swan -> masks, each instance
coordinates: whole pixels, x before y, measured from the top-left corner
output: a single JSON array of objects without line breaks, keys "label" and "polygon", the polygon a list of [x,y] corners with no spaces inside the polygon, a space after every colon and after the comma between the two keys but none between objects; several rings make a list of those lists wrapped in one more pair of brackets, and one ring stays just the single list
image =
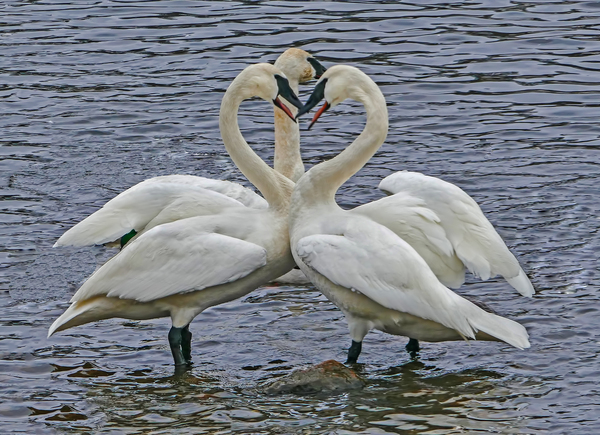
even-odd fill
[{"label": "swan", "polygon": [[347,319],[352,342],[348,352],[348,363],[356,363],[362,348],[362,340],[371,329],[377,329],[395,335],[407,336],[413,339],[433,342],[466,339],[502,341],[520,349],[529,348],[528,334],[523,325],[488,312],[453,292],[441,283],[417,251],[391,230],[366,216],[341,209],[335,202],[335,194],[339,187],[362,167],[384,142],[388,127],[388,118],[385,100],[377,85],[366,75],[356,68],[343,65],[336,65],[323,74],[308,102],[298,115],[305,113],[324,97],[326,103],[315,115],[311,125],[330,107],[334,107],[349,97],[365,105],[367,116],[366,126],[356,140],[337,156],[312,168],[299,179],[292,194],[290,209],[290,234],[292,255],[298,266],[320,291],[342,311]]},{"label": "swan", "polygon": [[[266,210],[268,202],[253,191],[237,183],[189,175],[170,175],[156,177],[143,181],[128,189],[106,203],[103,207],[68,230],[58,239],[54,246],[85,246],[97,244],[118,244],[121,248],[135,236],[143,233],[158,225],[193,216],[213,215],[237,205]],[[275,126],[275,150],[274,169],[295,182],[304,172],[304,168],[300,154],[299,139],[300,135],[297,123],[279,108],[274,108]],[[325,69],[314,57],[302,49],[290,48],[277,58],[275,65],[287,77],[293,91],[297,94],[299,84],[321,76]],[[297,110],[290,104],[288,108],[295,114]]]},{"label": "swan", "polygon": [[[493,226],[485,216],[474,199],[457,186],[437,178],[414,172],[400,171],[385,178],[379,183],[379,188],[390,196],[353,208],[351,212],[368,218],[387,227],[412,246],[426,262],[443,285],[452,288],[458,288],[465,282],[465,268],[484,281],[498,275],[503,276],[512,287],[525,297],[532,297],[535,291],[528,277]],[[304,110],[308,110],[316,105],[323,97],[322,89],[307,102]],[[405,348],[411,353],[419,350],[418,340],[411,338]]]},{"label": "swan", "polygon": [[154,227],[129,242],[127,246],[90,276],[73,296],[69,307],[49,328],[48,336],[62,330],[90,322],[115,317],[138,320],[171,316],[172,324],[168,337],[175,365],[180,366],[191,363],[191,343],[190,322],[206,308],[238,298],[292,269],[295,265],[289,249],[288,220],[289,203],[294,183],[267,165],[248,145],[241,134],[237,120],[238,109],[243,100],[257,96],[279,107],[293,120],[293,113],[279,100],[279,95],[297,107],[303,107],[282,72],[271,64],[256,64],[246,68],[235,78],[225,93],[221,105],[219,124],[224,144],[235,164],[262,194],[269,204],[268,208],[255,208],[233,205],[225,213],[187,218]]},{"label": "swan", "polygon": [[[523,296],[532,297],[535,291],[528,277],[493,226],[485,216],[476,202],[465,192],[457,186],[437,178],[414,172],[401,171],[384,178],[379,185],[379,189],[391,196],[362,205],[352,209],[352,213],[366,216],[390,229],[410,244],[424,259],[441,282],[451,288],[458,288],[465,282],[465,268],[484,281],[498,275],[503,276],[511,286]],[[309,110],[323,98],[322,92],[317,94],[305,105]],[[298,156],[290,154],[289,161],[297,162]]]}]

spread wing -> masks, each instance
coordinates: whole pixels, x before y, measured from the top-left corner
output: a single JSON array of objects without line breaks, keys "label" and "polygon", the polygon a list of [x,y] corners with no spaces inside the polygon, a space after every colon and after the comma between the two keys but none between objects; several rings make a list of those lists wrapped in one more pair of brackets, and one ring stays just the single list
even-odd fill
[{"label": "spread wing", "polygon": [[401,171],[384,178],[379,186],[381,190],[395,194],[402,192],[411,194],[424,200],[427,206],[437,214],[457,256],[473,274],[480,277],[484,280],[497,275],[501,275],[518,291],[525,296],[531,296],[535,292],[529,280],[517,261],[493,226],[485,216],[476,202],[465,192],[457,186],[434,177],[430,177],[419,173]]},{"label": "spread wing", "polygon": [[[61,236],[54,246],[83,246],[113,242],[133,230],[139,233],[158,216],[166,210],[168,215],[179,216],[178,219],[197,215],[216,214],[228,207],[241,206],[240,202],[235,199],[210,189],[202,188],[200,180],[209,180],[201,177],[185,176],[169,176],[153,178],[140,183],[123,192],[108,202],[100,209],[70,229]],[[221,182],[231,184],[235,183]]]},{"label": "spread wing", "polygon": [[202,226],[197,225],[203,218],[196,217],[158,226],[143,234],[101,267],[85,282],[72,298],[72,302],[83,300],[99,295],[137,300],[143,302],[232,282],[244,277],[266,264],[268,255],[263,247],[240,239],[208,231]]}]

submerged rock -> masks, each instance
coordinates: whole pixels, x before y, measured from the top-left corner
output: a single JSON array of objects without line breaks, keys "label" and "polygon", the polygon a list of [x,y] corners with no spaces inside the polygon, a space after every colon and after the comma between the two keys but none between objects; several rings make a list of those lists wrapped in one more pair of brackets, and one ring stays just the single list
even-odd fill
[{"label": "submerged rock", "polygon": [[329,360],[306,368],[298,369],[287,375],[270,382],[263,387],[268,394],[288,393],[307,394],[311,393],[337,391],[344,391],[363,388],[366,383],[356,372],[342,364],[334,360]]}]

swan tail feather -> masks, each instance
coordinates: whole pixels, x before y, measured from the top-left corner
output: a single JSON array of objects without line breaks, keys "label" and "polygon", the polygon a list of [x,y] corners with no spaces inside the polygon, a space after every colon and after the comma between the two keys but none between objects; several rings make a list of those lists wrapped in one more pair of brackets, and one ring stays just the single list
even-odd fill
[{"label": "swan tail feather", "polygon": [[514,321],[486,311],[463,298],[463,307],[469,323],[474,330],[480,331],[501,341],[503,341],[519,349],[530,348],[529,336],[525,328],[520,324]]},{"label": "swan tail feather", "polygon": [[48,338],[57,332],[94,321],[112,317],[109,315],[102,315],[106,298],[101,297],[73,302],[62,315],[57,318],[50,327],[48,333]]}]

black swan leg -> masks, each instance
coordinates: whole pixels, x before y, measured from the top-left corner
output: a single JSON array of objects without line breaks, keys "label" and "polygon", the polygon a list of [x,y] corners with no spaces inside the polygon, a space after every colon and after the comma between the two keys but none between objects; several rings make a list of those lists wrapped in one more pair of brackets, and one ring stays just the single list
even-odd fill
[{"label": "black swan leg", "polygon": [[414,354],[420,351],[419,341],[415,339],[411,338],[410,338],[405,348],[409,353]]},{"label": "black swan leg", "polygon": [[181,332],[182,340],[181,344],[182,354],[187,364],[192,364],[191,347],[192,334],[189,330],[189,324],[182,328]]},{"label": "black swan leg", "polygon": [[176,366],[187,365],[182,351],[182,330],[185,328],[180,328],[172,327],[169,332],[168,337],[169,342],[175,364]]},{"label": "black swan leg", "polygon": [[362,349],[362,342],[357,342],[353,340],[351,345],[348,351],[348,355],[347,359],[346,364],[356,363]]}]

